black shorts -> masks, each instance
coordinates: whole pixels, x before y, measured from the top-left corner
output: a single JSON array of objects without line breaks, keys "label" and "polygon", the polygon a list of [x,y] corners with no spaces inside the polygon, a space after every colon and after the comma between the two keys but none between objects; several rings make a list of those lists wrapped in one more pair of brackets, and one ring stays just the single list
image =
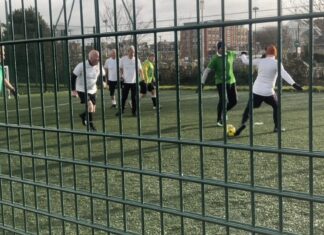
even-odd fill
[{"label": "black shorts", "polygon": [[93,105],[96,105],[96,94],[88,94],[87,99],[86,101],[86,97],[84,92],[82,92],[78,91],[78,95],[80,99],[80,103],[83,104],[87,101],[91,101]]},{"label": "black shorts", "polygon": [[146,84],[144,81],[141,81],[140,84],[140,93],[142,94],[146,94],[147,92],[147,91],[151,92],[155,90],[155,86],[154,82]]},{"label": "black shorts", "polygon": [[110,81],[108,80],[109,89],[110,93],[110,96],[114,96],[116,87],[117,85],[117,81]]}]

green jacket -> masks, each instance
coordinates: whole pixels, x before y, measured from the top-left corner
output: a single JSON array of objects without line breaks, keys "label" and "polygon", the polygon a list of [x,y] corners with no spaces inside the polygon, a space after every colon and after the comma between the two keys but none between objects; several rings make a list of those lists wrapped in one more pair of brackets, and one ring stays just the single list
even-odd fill
[{"label": "green jacket", "polygon": [[[223,83],[223,60],[222,56],[220,56],[216,54],[217,55],[214,55],[208,65],[208,68],[213,69],[215,72],[215,81],[216,85],[219,84]],[[225,79],[226,83],[231,84],[236,83],[236,81],[233,70],[233,65],[235,58],[236,60],[237,55],[235,52],[231,51],[227,51],[226,56],[226,70],[225,68],[226,73],[226,77]]]}]

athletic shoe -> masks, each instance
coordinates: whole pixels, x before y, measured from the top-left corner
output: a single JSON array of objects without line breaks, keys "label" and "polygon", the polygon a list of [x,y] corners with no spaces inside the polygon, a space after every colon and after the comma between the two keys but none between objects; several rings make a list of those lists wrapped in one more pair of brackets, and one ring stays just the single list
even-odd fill
[{"label": "athletic shoe", "polygon": [[[275,127],[273,131],[275,133],[279,132],[279,128]],[[285,132],[287,130],[285,128],[281,128],[281,132]]]},{"label": "athletic shoe", "polygon": [[223,127],[223,123],[220,119],[219,122],[218,120],[216,125],[219,127]]},{"label": "athletic shoe", "polygon": [[114,115],[116,116],[119,116],[125,112],[123,111],[122,112],[118,112]]},{"label": "athletic shoe", "polygon": [[78,116],[82,119],[81,120],[83,125],[86,126],[87,124],[87,122],[85,118],[85,114],[83,113]]},{"label": "athletic shoe", "polygon": [[[156,110],[157,107],[155,106],[153,106],[153,110]],[[160,105],[159,108],[160,109],[163,107]]]},{"label": "athletic shoe", "polygon": [[90,122],[89,129],[91,132],[96,132],[97,130],[93,124],[91,123]]},{"label": "athletic shoe", "polygon": [[116,104],[112,104],[111,107],[112,108],[117,108]]},{"label": "athletic shoe", "polygon": [[135,117],[137,116],[137,113],[136,112],[132,112],[132,116]]},{"label": "athletic shoe", "polygon": [[235,133],[234,136],[239,136],[241,133],[246,127],[246,125],[244,124],[242,124],[241,127],[238,128]]}]

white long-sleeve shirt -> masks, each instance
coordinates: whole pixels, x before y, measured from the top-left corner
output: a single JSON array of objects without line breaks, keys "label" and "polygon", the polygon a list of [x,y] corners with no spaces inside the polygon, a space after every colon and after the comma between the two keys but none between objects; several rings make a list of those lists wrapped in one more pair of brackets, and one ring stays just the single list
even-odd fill
[{"label": "white long-sleeve shirt", "polygon": [[[270,96],[274,94],[275,93],[274,89],[276,81],[278,74],[278,62],[275,58],[274,56],[268,56],[264,58],[253,59],[251,64],[257,67],[258,74],[256,79],[253,85],[253,93],[258,95],[265,96]],[[281,74],[282,78],[289,84],[292,85],[296,82],[293,79],[284,68],[282,64],[281,67]],[[241,54],[241,59],[243,63],[248,65],[249,64],[249,60],[247,56],[243,54],[242,56]]]}]

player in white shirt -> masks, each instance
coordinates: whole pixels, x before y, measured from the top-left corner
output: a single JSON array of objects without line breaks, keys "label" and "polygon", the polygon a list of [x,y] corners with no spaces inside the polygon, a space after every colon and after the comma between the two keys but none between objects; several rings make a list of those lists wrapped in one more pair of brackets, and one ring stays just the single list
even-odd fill
[{"label": "player in white shirt", "polygon": [[[80,116],[83,125],[88,125],[90,131],[97,131],[93,123],[93,115],[96,110],[96,99],[97,85],[96,85],[98,77],[100,74],[99,59],[100,61],[99,52],[96,50],[91,50],[88,55],[88,60],[85,61],[78,64],[73,71],[71,77],[72,91],[77,91],[78,95],[80,99],[80,103],[83,104],[87,101],[88,106],[88,110],[84,111]],[[86,74],[84,77],[84,70],[85,69]]]},{"label": "player in white shirt", "polygon": [[[274,90],[278,74],[278,62],[276,59],[277,51],[275,46],[271,45],[266,48],[266,54],[265,58],[261,58],[253,59],[252,64],[257,67],[258,74],[256,79],[253,85],[253,108],[259,108],[263,102],[271,106],[273,110],[274,132],[278,132],[278,103],[277,96]],[[293,86],[297,91],[301,91],[304,89],[298,84],[297,84],[284,68],[281,64],[281,75],[284,80],[289,84]],[[249,118],[249,101],[246,107],[242,118],[241,127],[237,130],[235,135],[238,136],[245,129],[247,122]],[[242,52],[241,59],[244,64],[249,64],[249,60],[246,55],[247,54]]]},{"label": "player in white shirt", "polygon": [[115,108],[116,108],[116,103],[115,92],[117,84],[117,68],[116,51],[114,48],[111,52],[110,58],[108,58],[105,62],[104,66],[106,77],[106,81],[109,87],[109,90],[111,99],[112,107]]},{"label": "player in white shirt", "polygon": [[[119,68],[120,66],[120,73],[123,78],[124,86],[123,84],[122,93],[122,113],[124,112],[126,100],[127,100],[129,92],[129,90],[131,90],[132,112],[133,116],[136,116],[136,94],[137,90],[136,77],[136,65],[138,70],[138,75],[143,78],[143,73],[141,63],[139,59],[137,59],[137,65],[136,63],[135,50],[134,46],[130,46],[128,50],[128,54],[122,57],[120,61]],[[119,111],[116,115],[116,117],[120,115]]]}]

